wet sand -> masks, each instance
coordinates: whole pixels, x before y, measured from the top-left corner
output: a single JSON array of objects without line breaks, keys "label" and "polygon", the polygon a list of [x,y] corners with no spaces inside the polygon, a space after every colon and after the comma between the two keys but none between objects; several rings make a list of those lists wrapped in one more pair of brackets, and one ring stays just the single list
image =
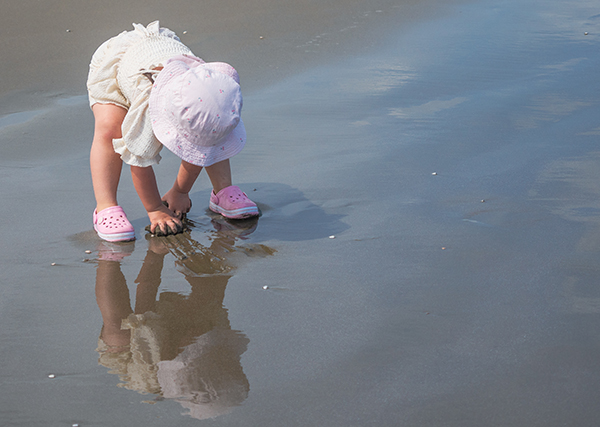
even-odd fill
[{"label": "wet sand", "polygon": [[[96,5],[89,14],[74,2],[60,2],[41,10],[35,1],[9,5],[13,19],[3,16],[3,58],[15,58],[0,65],[0,152],[2,236],[0,282],[1,426],[129,425],[410,426],[593,426],[598,418],[600,367],[598,266],[600,211],[598,176],[598,55],[600,18],[592,1],[511,1],[450,4],[381,2],[271,4],[258,0],[233,14],[229,3],[210,3],[200,25],[181,8],[146,4],[137,15],[134,1],[113,20],[112,3]],[[244,119],[250,138],[246,149],[232,160],[235,181],[258,202],[263,214],[259,221],[231,224],[205,211],[210,191],[206,175],[194,186],[190,231],[178,237],[147,239],[144,232],[147,219],[125,171],[118,196],[138,232],[135,244],[115,246],[102,244],[91,229],[92,195],[87,160],[93,125],[83,88],[88,58],[99,43],[136,21],[147,23],[158,16],[159,18],[205,59],[230,61],[240,70],[244,91]],[[163,151],[165,157],[156,171],[163,191],[171,185],[178,159]],[[28,67],[27,54],[38,55],[41,67]]]}]

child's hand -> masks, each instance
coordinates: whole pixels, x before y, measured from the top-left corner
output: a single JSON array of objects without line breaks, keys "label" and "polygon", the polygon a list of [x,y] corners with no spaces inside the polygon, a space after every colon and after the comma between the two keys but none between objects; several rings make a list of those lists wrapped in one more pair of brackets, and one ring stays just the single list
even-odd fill
[{"label": "child's hand", "polygon": [[174,213],[177,218],[181,219],[184,215],[190,211],[191,207],[191,201],[189,198],[188,193],[183,193],[179,192],[172,188],[162,197],[162,201],[166,202],[170,210]]},{"label": "child's hand", "polygon": [[151,223],[149,231],[153,234],[160,234],[165,235],[182,233],[183,229],[183,226],[180,219],[174,216],[172,212],[165,206],[161,204],[156,210],[147,212]]}]

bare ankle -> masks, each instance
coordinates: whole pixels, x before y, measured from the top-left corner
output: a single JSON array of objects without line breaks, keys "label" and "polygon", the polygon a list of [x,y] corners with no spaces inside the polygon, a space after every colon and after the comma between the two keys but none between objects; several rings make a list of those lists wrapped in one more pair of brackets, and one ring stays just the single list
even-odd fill
[{"label": "bare ankle", "polygon": [[96,212],[101,212],[101,211],[110,207],[118,206],[119,205],[115,202],[111,203],[97,203],[96,210]]}]

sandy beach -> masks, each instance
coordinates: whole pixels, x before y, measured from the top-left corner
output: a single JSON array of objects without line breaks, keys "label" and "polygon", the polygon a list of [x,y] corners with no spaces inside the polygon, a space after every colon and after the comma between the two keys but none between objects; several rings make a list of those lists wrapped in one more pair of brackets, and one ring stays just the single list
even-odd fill
[{"label": "sandy beach", "polygon": [[[595,426],[600,415],[600,299],[598,257],[600,251],[599,112],[600,12],[595,1],[440,1],[395,0],[274,2],[266,0],[208,2],[200,6],[188,0],[169,2],[40,2],[3,2],[0,96],[0,155],[2,236],[0,282],[0,426],[436,426]],[[174,30],[200,58],[231,62],[241,73],[248,144],[232,161],[235,182],[257,202],[263,215],[255,221],[229,222],[207,211],[211,187],[205,174],[194,185],[189,231],[181,235],[154,239],[143,230],[149,221],[124,168],[118,198],[136,229],[136,243],[112,245],[101,242],[92,229],[93,196],[88,161],[94,123],[84,90],[89,60],[98,44],[137,23],[156,21]],[[155,169],[162,192],[172,185],[179,159],[163,149],[163,160]]]}]

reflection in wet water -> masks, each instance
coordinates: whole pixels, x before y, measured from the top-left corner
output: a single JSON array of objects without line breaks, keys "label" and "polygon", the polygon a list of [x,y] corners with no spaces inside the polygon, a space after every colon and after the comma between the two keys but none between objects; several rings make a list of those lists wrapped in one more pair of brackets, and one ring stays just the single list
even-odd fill
[{"label": "reflection in wet water", "polygon": [[[415,70],[411,67],[403,63],[404,59],[395,57],[377,61],[373,63],[365,69],[361,69],[360,75],[353,78],[342,80],[337,80],[336,83],[339,87],[341,91],[348,93],[358,93],[372,95],[380,95],[390,91],[398,89],[401,86],[408,83],[416,78]],[[370,78],[365,78],[366,74]]]},{"label": "reflection in wet water", "polygon": [[[96,273],[96,299],[102,315],[103,325],[98,342],[99,363],[108,368],[110,373],[119,375],[121,382],[119,386],[142,393],[157,394],[155,401],[172,398],[188,410],[187,415],[199,419],[212,418],[229,412],[245,400],[249,391],[249,384],[241,366],[240,357],[246,350],[249,340],[241,331],[231,330],[227,310],[223,305],[226,287],[235,267],[229,261],[231,255],[240,252],[263,256],[271,255],[275,251],[263,245],[237,247],[236,242],[256,229],[257,220],[233,223],[213,220],[215,230],[211,233],[209,246],[203,246],[192,238],[189,232],[175,236],[163,237],[148,237],[148,250],[137,278],[135,302],[133,310],[125,277],[121,271],[120,261],[134,250],[132,244],[118,245],[103,242],[98,252],[98,263]],[[190,285],[189,295],[166,291],[159,292],[164,261],[167,253],[176,257],[175,266]]]},{"label": "reflection in wet water", "polygon": [[519,115],[515,117],[514,122],[516,129],[531,129],[539,127],[545,122],[554,122],[565,116],[570,115],[577,111],[590,106],[591,102],[586,100],[578,99],[569,99],[563,95],[559,94],[546,94],[543,96],[532,99]]},{"label": "reflection in wet water", "polygon": [[598,285],[598,275],[597,254],[600,248],[600,196],[598,164],[600,164],[600,152],[588,152],[583,156],[556,160],[548,165],[538,178],[529,193],[530,198],[544,204],[551,213],[567,221],[582,224],[584,229],[574,248],[578,255],[576,262],[565,260],[563,268],[566,274],[563,284],[563,309],[572,314],[600,314],[600,289]]},{"label": "reflection in wet water", "polygon": [[439,112],[459,105],[468,100],[466,97],[456,97],[449,100],[439,100],[429,101],[421,105],[404,108],[394,108],[390,110],[389,115],[400,118],[409,120],[424,121],[429,119]]},{"label": "reflection in wet water", "polygon": [[[598,185],[599,174],[598,167],[600,160],[600,152],[589,152],[584,156],[561,159],[547,165],[536,181],[535,185],[529,192],[529,197],[534,200],[543,201],[548,207],[552,213],[570,221],[586,223],[596,228],[600,219],[598,215],[600,211],[600,189]],[[597,248],[600,240],[596,241],[591,247]]]}]

